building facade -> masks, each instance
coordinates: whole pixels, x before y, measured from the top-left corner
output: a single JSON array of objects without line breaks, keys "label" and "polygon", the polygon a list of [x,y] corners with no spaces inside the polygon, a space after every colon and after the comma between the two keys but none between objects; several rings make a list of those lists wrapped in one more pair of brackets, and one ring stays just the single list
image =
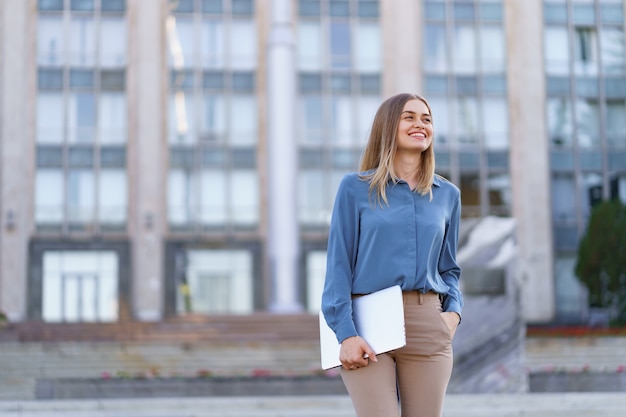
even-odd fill
[{"label": "building facade", "polygon": [[157,320],[183,314],[249,314],[256,311],[317,312],[324,277],[327,230],[336,188],[345,172],[356,170],[375,110],[383,99],[400,91],[424,94],[433,106],[438,171],[462,189],[463,217],[510,216],[516,218],[519,267],[525,318],[531,322],[584,322],[585,292],[573,276],[576,248],[593,204],[607,198],[626,200],[626,73],[624,46],[624,4],[622,0],[436,0],[419,2],[407,0],[3,0],[0,7],[0,307],[12,320],[89,321]]}]

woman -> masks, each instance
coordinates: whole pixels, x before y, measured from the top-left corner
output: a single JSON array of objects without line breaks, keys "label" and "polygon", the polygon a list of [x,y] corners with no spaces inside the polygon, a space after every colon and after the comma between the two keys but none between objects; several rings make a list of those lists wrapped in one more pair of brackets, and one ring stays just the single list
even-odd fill
[{"label": "woman", "polygon": [[[326,277],[322,300],[322,310],[327,321],[340,343],[341,376],[354,404],[358,417],[441,417],[445,392],[451,375],[453,360],[451,342],[460,320],[463,301],[459,286],[460,269],[456,262],[456,254],[461,205],[459,189],[434,173],[433,126],[430,106],[422,96],[400,93],[384,101],[376,113],[367,145],[360,166],[360,172],[346,175],[341,182],[336,196],[329,234]],[[376,356],[365,340],[358,335],[352,319],[352,297],[370,293],[399,284],[403,291],[403,296],[407,344],[403,348]]]}]

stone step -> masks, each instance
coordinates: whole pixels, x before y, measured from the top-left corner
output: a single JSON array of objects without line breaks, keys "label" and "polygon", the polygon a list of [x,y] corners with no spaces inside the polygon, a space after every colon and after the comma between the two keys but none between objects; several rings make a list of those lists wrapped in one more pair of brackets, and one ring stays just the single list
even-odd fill
[{"label": "stone step", "polygon": [[[347,396],[299,396],[297,397],[234,397],[113,400],[0,401],[0,417],[165,417],[355,417],[350,400]],[[543,417],[624,417],[626,408],[626,397],[622,394],[590,393],[577,393],[573,394],[527,394],[513,395],[509,394],[447,395],[443,417],[520,417],[524,416]]]}]

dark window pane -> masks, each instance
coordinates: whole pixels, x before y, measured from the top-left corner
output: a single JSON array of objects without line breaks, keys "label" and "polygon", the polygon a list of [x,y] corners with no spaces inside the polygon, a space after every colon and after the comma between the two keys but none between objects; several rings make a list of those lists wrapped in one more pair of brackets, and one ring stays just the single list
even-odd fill
[{"label": "dark window pane", "polygon": [[322,84],[321,75],[317,74],[300,74],[299,78],[299,82],[300,92],[320,92],[322,89]]},{"label": "dark window pane", "polygon": [[508,169],[509,165],[509,156],[507,152],[487,152],[487,163],[489,169]]},{"label": "dark window pane", "polygon": [[192,89],[194,85],[194,75],[192,71],[171,71],[171,89]]},{"label": "dark window pane", "polygon": [[450,168],[450,156],[449,152],[447,150],[443,151],[436,151],[436,159],[435,157],[436,162],[437,170],[449,170]]},{"label": "dark window pane", "polygon": [[107,12],[121,12],[125,11],[126,5],[126,1],[124,0],[101,0],[101,10]]},{"label": "dark window pane", "polygon": [[380,75],[360,75],[360,85],[361,93],[379,94],[381,89],[380,84]]},{"label": "dark window pane", "polygon": [[598,93],[598,80],[594,78],[580,78],[576,80],[576,90],[577,96],[590,97],[597,97]]},{"label": "dark window pane", "polygon": [[337,168],[354,169],[358,163],[353,159],[354,155],[351,150],[341,149],[336,149],[331,152],[332,167]]},{"label": "dark window pane", "polygon": [[467,76],[460,76],[456,78],[457,88],[457,93],[464,95],[476,95],[477,91],[477,82],[475,77]]},{"label": "dark window pane", "polygon": [[37,167],[41,168],[62,167],[63,165],[63,151],[62,147],[58,146],[37,146],[37,153],[36,155]]},{"label": "dark window pane", "polygon": [[38,88],[41,90],[63,90],[63,74],[62,70],[58,69],[38,69]]},{"label": "dark window pane", "polygon": [[38,3],[38,9],[42,11],[59,11],[63,10],[63,0],[39,0]]},{"label": "dark window pane", "polygon": [[613,150],[608,153],[609,167],[610,170],[614,170],[625,171],[626,169],[626,152],[620,152]]},{"label": "dark window pane", "polygon": [[437,3],[425,2],[424,8],[425,18],[429,20],[434,20],[445,21],[445,3]]},{"label": "dark window pane", "polygon": [[102,90],[113,91],[123,91],[125,88],[125,70],[103,70],[100,75],[101,75],[101,86]]},{"label": "dark window pane", "polygon": [[340,92],[349,93],[351,90],[351,80],[349,75],[331,75],[331,91],[336,92]]},{"label": "dark window pane", "polygon": [[226,161],[225,151],[222,149],[213,148],[209,149],[204,149],[202,153],[202,165],[206,167],[222,167],[225,165]]},{"label": "dark window pane", "polygon": [[547,23],[567,23],[567,9],[566,4],[544,4],[544,21]]},{"label": "dark window pane", "polygon": [[623,18],[624,20],[623,11],[623,6],[620,4],[600,4],[600,10],[602,23],[615,24],[623,25]]},{"label": "dark window pane", "polygon": [[569,79],[564,77],[547,77],[547,87],[548,95],[568,95],[570,91],[570,86]]},{"label": "dark window pane", "polygon": [[203,0],[202,3],[202,11],[205,13],[212,13],[219,14],[223,12],[222,1],[223,0]]},{"label": "dark window pane", "polygon": [[605,78],[605,93],[608,98],[622,98],[626,96],[626,80],[622,78]]},{"label": "dark window pane", "polygon": [[479,167],[479,157],[478,153],[461,152],[459,156],[460,165],[462,170],[466,170],[468,169],[473,170],[477,170]]},{"label": "dark window pane", "polygon": [[358,4],[358,16],[368,18],[375,17],[379,17],[379,5],[377,1],[360,1]]},{"label": "dark window pane", "polygon": [[448,91],[448,84],[446,76],[442,76],[428,75],[425,80],[425,90],[427,94],[440,94],[445,95]]},{"label": "dark window pane", "polygon": [[580,154],[580,160],[581,168],[585,170],[602,170],[602,157],[600,152],[588,151],[582,151]]},{"label": "dark window pane", "polygon": [[94,1],[92,0],[71,0],[70,5],[71,10],[76,11],[93,11],[94,9]]},{"label": "dark window pane", "polygon": [[487,75],[483,77],[483,92],[486,94],[495,94],[502,95],[506,94],[506,80],[504,76],[487,76]]},{"label": "dark window pane", "polygon": [[253,4],[252,0],[232,0],[232,13],[238,15],[252,15],[254,11]]},{"label": "dark window pane", "polygon": [[203,75],[203,88],[210,89],[224,89],[224,74],[221,72],[205,72]]},{"label": "dark window pane", "polygon": [[190,148],[176,147],[172,147],[170,150],[170,154],[169,158],[170,166],[174,168],[192,168],[194,165],[194,159],[195,149]]},{"label": "dark window pane", "polygon": [[454,16],[455,20],[474,20],[474,4],[470,4],[456,3],[453,8],[454,12]]},{"label": "dark window pane", "polygon": [[551,151],[551,171],[562,171],[571,172],[574,168],[574,160],[573,156],[571,152],[565,152]]},{"label": "dark window pane", "polygon": [[299,16],[320,16],[320,0],[300,0],[298,4],[298,10]]},{"label": "dark window pane", "polygon": [[564,251],[569,251],[576,250],[578,246],[578,232],[576,227],[558,227],[558,226],[554,228],[554,233],[555,245],[557,250]]},{"label": "dark window pane", "polygon": [[89,147],[71,147],[69,150],[69,167],[93,167],[93,148]]},{"label": "dark window pane", "polygon": [[124,147],[102,147],[100,150],[100,165],[103,167],[124,167],[126,164],[126,151]]},{"label": "dark window pane", "polygon": [[502,4],[493,2],[494,3],[481,3],[481,19],[487,21],[503,21],[503,15]]},{"label": "dark window pane", "polygon": [[349,16],[350,13],[349,8],[349,3],[346,1],[335,1],[331,0],[330,3],[330,8],[329,12],[330,16],[335,16],[342,17]]},{"label": "dark window pane", "polygon": [[574,3],[573,6],[573,12],[572,10],[574,24],[595,25],[595,10],[593,4],[586,4]]},{"label": "dark window pane", "polygon": [[234,168],[252,168],[256,167],[256,149],[232,149],[232,164]]},{"label": "dark window pane", "polygon": [[233,90],[241,92],[243,91],[250,92],[254,91],[255,87],[255,79],[253,73],[234,73],[232,81],[233,85]]},{"label": "dark window pane", "polygon": [[309,148],[305,150],[300,150],[299,155],[299,162],[302,168],[319,168],[323,167],[324,163],[323,151],[319,149],[310,150]]},{"label": "dark window pane", "polygon": [[70,88],[93,88],[94,84],[94,72],[91,70],[86,70],[70,69]]},{"label": "dark window pane", "polygon": [[194,11],[194,0],[178,0],[174,3],[175,5],[174,12],[189,13],[190,13]]}]

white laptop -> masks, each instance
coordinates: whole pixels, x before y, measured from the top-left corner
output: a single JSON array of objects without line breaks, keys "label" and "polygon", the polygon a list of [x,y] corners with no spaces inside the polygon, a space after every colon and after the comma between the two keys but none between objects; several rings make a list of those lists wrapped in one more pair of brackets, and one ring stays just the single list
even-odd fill
[{"label": "white laptop", "polygon": [[[353,316],[357,332],[370,346],[376,354],[388,352],[406,346],[406,341],[402,292],[400,286],[393,286],[370,294],[353,299]],[[339,360],[340,346],[334,332],[327,324],[321,310],[319,314],[320,328],[320,344],[322,369],[328,369],[342,365]]]}]

